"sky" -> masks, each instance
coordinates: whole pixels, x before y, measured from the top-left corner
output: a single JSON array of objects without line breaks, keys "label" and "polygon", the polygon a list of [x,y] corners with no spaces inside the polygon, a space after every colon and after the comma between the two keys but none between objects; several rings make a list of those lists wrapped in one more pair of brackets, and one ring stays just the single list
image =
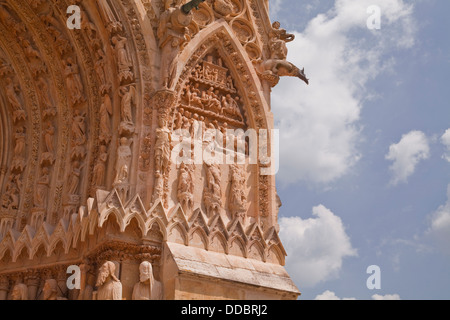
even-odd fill
[{"label": "sky", "polygon": [[[450,80],[450,19],[450,2],[446,0],[269,0],[271,21],[280,21],[283,28],[297,37],[288,44],[288,60],[304,70],[311,81],[309,86],[298,79],[286,77],[272,91],[272,109],[275,119],[275,127],[280,130],[280,169],[277,175],[277,189],[283,204],[279,212],[280,235],[287,253],[286,269],[301,292],[300,300],[326,299],[387,300],[450,300]],[[377,275],[380,287],[367,286]],[[368,273],[369,266],[379,266],[379,273]]]}]

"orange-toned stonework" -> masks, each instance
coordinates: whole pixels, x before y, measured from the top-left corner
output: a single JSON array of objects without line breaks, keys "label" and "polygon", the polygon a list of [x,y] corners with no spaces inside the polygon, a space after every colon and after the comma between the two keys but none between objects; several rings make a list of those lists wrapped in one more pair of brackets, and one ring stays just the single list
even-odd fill
[{"label": "orange-toned stonework", "polygon": [[[180,7],[190,1],[175,0],[0,0],[0,300],[167,299],[296,299],[300,293],[283,267],[286,253],[278,236],[278,211],[280,203],[276,192],[274,175],[262,174],[268,162],[249,163],[246,149],[244,163],[228,164],[207,161],[200,163],[176,163],[172,154],[177,144],[209,129],[219,133],[213,137],[201,136],[201,151],[227,136],[227,130],[272,130],[274,125],[270,105],[270,92],[282,76],[294,76],[309,82],[302,71],[287,61],[286,43],[294,39],[268,17],[268,0],[206,0],[186,15]],[[69,29],[67,8],[73,4],[80,8],[80,28]],[[80,267],[80,288],[68,289],[68,266]],[[177,130],[187,132],[189,137],[174,134]]]}]

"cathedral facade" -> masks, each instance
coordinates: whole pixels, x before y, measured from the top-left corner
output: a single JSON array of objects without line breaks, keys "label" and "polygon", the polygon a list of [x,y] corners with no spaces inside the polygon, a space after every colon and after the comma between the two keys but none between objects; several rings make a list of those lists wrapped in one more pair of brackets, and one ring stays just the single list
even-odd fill
[{"label": "cathedral facade", "polygon": [[0,300],[181,299],[296,299],[300,294],[284,268],[286,253],[279,238],[278,213],[280,204],[275,185],[277,143],[270,103],[270,92],[282,76],[294,76],[308,82],[302,70],[288,62],[286,44],[295,38],[269,19],[269,0],[0,0]]}]

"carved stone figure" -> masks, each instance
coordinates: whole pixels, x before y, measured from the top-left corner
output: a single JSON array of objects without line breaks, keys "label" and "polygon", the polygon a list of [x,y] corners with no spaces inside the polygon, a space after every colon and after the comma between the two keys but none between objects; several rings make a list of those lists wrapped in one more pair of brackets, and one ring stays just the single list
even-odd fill
[{"label": "carved stone figure", "polygon": [[25,148],[26,142],[26,135],[23,127],[19,127],[16,131],[15,136],[14,134],[15,140],[14,157],[17,158],[22,158],[24,155]]},{"label": "carved stone figure", "polygon": [[230,168],[231,182],[229,200],[229,207],[232,212],[233,218],[237,216],[238,217],[242,217],[246,210],[246,206],[247,198],[245,194],[245,185],[246,179],[243,173],[241,168],[236,165],[232,165]]},{"label": "carved stone figure", "polygon": [[79,68],[77,64],[73,60],[70,56],[66,61],[66,65],[65,72],[67,89],[71,98],[71,102],[72,106],[78,103],[83,101],[83,87],[80,76],[79,72]]},{"label": "carved stone figure", "polygon": [[120,146],[118,147],[117,154],[116,173],[116,177],[113,183],[118,184],[128,182],[128,171],[131,167],[132,155],[131,147],[130,146],[133,140],[125,137],[120,138]]},{"label": "carved stone figure", "polygon": [[112,36],[112,41],[116,54],[117,61],[119,72],[119,78],[121,82],[127,79],[132,79],[133,75],[131,71],[132,64],[129,57],[126,45],[128,39],[119,35]]},{"label": "carved stone figure", "polygon": [[105,186],[104,185],[105,176],[106,170],[106,164],[108,157],[107,147],[105,145],[101,145],[100,147],[100,151],[98,159],[96,165],[94,166],[93,173],[93,180],[94,186],[99,187]]},{"label": "carved stone figure", "polygon": [[72,127],[72,133],[73,137],[72,137],[75,144],[79,146],[84,144],[86,141],[86,128],[85,119],[86,115],[85,113],[81,114],[80,110],[75,109],[73,118]]},{"label": "carved stone figure", "polygon": [[171,150],[171,133],[167,127],[167,123],[166,118],[160,117],[159,122],[159,127],[156,131],[155,156],[155,162],[156,174],[164,174],[170,162]]},{"label": "carved stone figure", "polygon": [[206,163],[206,187],[204,191],[204,200],[206,208],[207,214],[210,216],[219,213],[220,208],[222,207],[222,202],[221,177],[221,173],[220,168],[217,164],[211,163]]},{"label": "carved stone figure", "polygon": [[53,301],[54,300],[68,300],[60,296],[61,289],[60,289],[56,280],[54,279],[47,279],[45,282],[43,289],[43,300]]},{"label": "carved stone figure", "polygon": [[136,90],[134,86],[126,87],[124,86],[120,88],[121,106],[121,121],[126,123],[129,124],[133,124],[132,106],[135,102],[136,96]]},{"label": "carved stone figure", "polygon": [[50,180],[49,174],[49,170],[46,166],[42,170],[42,174],[37,183],[37,187],[35,195],[34,203],[36,208],[40,208],[42,209],[46,208],[49,190]]},{"label": "carved stone figure", "polygon": [[122,285],[119,279],[115,275],[116,265],[112,262],[107,260],[99,269],[99,273],[97,279],[96,285],[98,288],[97,296],[97,300],[122,300]]},{"label": "carved stone figure", "polygon": [[178,187],[177,194],[178,200],[182,206],[183,210],[187,213],[192,209],[193,205],[194,182],[193,179],[193,170],[192,166],[189,166],[184,163],[181,163],[178,181]]},{"label": "carved stone figure", "polygon": [[103,96],[103,100],[99,110],[100,118],[100,140],[103,141],[108,142],[110,141],[111,133],[111,126],[110,122],[111,122],[110,118],[112,114],[113,110],[112,109],[112,104],[110,96],[107,92],[104,92]]},{"label": "carved stone figure", "polygon": [[68,181],[68,186],[67,193],[70,195],[76,195],[78,192],[78,188],[80,181],[81,173],[83,166],[82,167],[78,161],[74,161],[72,171],[69,176]]},{"label": "carved stone figure", "polygon": [[140,281],[134,286],[133,290],[132,299],[135,300],[163,300],[162,293],[162,284],[154,278],[153,274],[153,270],[152,266],[150,262],[145,261],[140,264],[139,270],[140,274]]},{"label": "carved stone figure", "polygon": [[21,283],[16,285],[15,285],[12,291],[12,292],[11,296],[12,300],[28,300],[28,288],[25,284]]},{"label": "carved stone figure", "polygon": [[165,10],[161,15],[157,32],[157,36],[159,40],[159,45],[162,50],[161,71],[161,88],[167,88],[171,85],[170,81],[173,76],[177,62],[176,58],[182,47],[187,41],[188,27],[192,20],[192,13],[186,14],[181,11],[180,7],[182,0],[167,0],[165,3]]},{"label": "carved stone figure", "polygon": [[47,127],[45,130],[44,138],[45,148],[46,152],[53,154],[54,153],[53,138],[55,133],[55,129],[51,122],[50,121],[47,123]]}]

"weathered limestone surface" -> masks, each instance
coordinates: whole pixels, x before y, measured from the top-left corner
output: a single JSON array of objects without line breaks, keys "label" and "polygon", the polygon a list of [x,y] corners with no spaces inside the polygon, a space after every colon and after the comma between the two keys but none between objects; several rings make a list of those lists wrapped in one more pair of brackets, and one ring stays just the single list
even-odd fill
[{"label": "weathered limestone surface", "polygon": [[[284,269],[286,253],[279,238],[278,213],[280,203],[277,196],[271,158],[273,115],[270,108],[270,92],[282,76],[295,76],[308,83],[304,72],[287,61],[287,42],[295,39],[277,24],[269,20],[268,0],[206,0],[188,14],[181,9],[189,0],[89,0],[75,1],[79,14],[66,11],[74,1],[58,0],[3,0],[0,6],[0,300],[183,299],[296,299],[299,292]],[[67,287],[68,267],[79,268],[80,288]],[[68,28],[68,17],[80,22],[79,28]]]}]

